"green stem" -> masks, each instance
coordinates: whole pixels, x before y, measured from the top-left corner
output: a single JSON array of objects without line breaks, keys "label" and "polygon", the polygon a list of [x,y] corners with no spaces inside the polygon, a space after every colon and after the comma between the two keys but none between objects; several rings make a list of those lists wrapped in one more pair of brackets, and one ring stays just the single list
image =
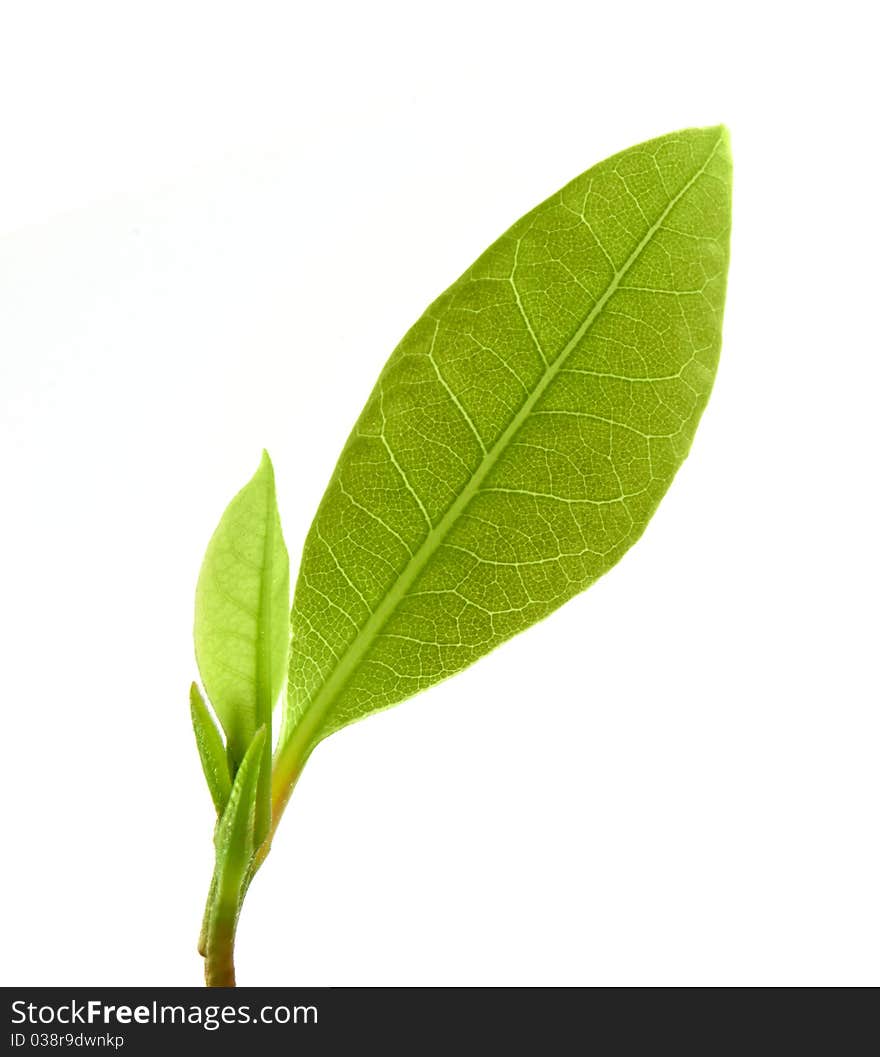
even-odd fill
[{"label": "green stem", "polygon": [[211,883],[203,926],[204,936],[205,979],[208,986],[235,987],[234,950],[235,936],[245,885],[242,875],[236,871],[222,869],[218,865]]},{"label": "green stem", "polygon": [[205,975],[208,986],[235,986],[235,977],[233,954],[236,928],[241,905],[255,862],[255,850],[253,838],[254,803],[260,768],[260,761],[267,730],[263,725],[254,737],[236,774],[226,806],[215,831],[215,868],[206,919],[207,925],[205,940]]},{"label": "green stem", "polygon": [[234,946],[238,911],[237,902],[232,907],[227,904],[215,904],[208,933],[205,961],[205,980],[208,987],[235,987]]},{"label": "green stem", "polygon": [[272,799],[271,822],[268,834],[249,862],[242,853],[228,856],[222,865],[218,860],[210,886],[199,942],[199,951],[205,959],[205,984],[215,987],[235,986],[234,949],[236,930],[242,904],[253,877],[267,857],[275,831],[312,748],[302,730],[296,729],[277,751],[272,776]]}]

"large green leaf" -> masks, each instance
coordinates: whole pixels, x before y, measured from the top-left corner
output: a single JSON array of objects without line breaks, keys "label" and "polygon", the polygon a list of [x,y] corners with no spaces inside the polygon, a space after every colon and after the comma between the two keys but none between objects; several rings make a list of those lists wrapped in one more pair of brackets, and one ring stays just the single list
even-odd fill
[{"label": "large green leaf", "polygon": [[230,763],[234,774],[260,726],[266,729],[257,805],[257,832],[260,839],[268,832],[270,812],[269,803],[272,711],[284,682],[288,649],[289,564],[276,503],[273,467],[265,451],[256,474],[228,505],[208,545],[197,584],[194,631],[196,658],[204,687],[225,732]]},{"label": "large green leaf", "polygon": [[686,130],[644,143],[596,165],[521,219],[427,310],[390,356],[340,458],[306,541],[292,611],[293,642],[282,771],[328,733],[457,672],[589,586],[638,539],[688,451],[713,382],[720,347],[730,221],[731,162],[726,131],[718,127]]}]

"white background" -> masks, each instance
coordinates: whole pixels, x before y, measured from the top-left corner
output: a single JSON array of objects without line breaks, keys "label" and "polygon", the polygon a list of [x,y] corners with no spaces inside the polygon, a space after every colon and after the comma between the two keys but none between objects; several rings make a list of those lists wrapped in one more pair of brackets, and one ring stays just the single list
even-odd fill
[{"label": "white background", "polygon": [[189,727],[192,593],[203,549],[221,511],[268,446],[276,463],[285,533],[294,559],[348,429],[386,356],[424,307],[521,213],[612,151],[686,125],[728,123],[735,157],[735,220],[724,349],[715,391],[690,457],[641,543],[591,591],[454,680],[330,739],[313,756],[243,913],[237,954],[242,984],[877,985],[880,948],[877,639],[877,151],[873,40],[868,3],[383,3],[26,3],[4,3],[0,25],[0,442],[2,454],[3,984],[200,984],[201,962],[193,948],[211,865],[211,812]]}]

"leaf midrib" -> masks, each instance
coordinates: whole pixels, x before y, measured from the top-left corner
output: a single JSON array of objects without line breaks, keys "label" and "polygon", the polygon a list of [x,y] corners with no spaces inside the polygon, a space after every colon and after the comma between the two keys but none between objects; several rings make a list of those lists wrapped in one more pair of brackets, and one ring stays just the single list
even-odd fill
[{"label": "leaf midrib", "polygon": [[[272,652],[274,644],[272,613],[274,598],[274,580],[276,537],[274,470],[269,463],[265,505],[265,522],[266,526],[260,578],[256,654],[256,727],[265,729],[261,769],[256,779],[258,794],[255,801],[254,816],[254,836],[257,844],[261,843],[268,831],[271,823],[270,795],[272,742],[273,681]],[[268,458],[264,451],[264,461]]]},{"label": "leaf midrib", "polygon": [[496,442],[486,453],[471,478],[441,519],[432,529],[348,647],[329,676],[298,718],[279,754],[280,770],[284,770],[285,749],[295,740],[304,752],[309,752],[325,716],[400,602],[451,530],[568,358],[581,341],[674,208],[706,171],[724,137],[722,131],[702,165],[674,196],[634,249],[558,356],[546,368],[534,389]]},{"label": "leaf midrib", "polygon": [[272,661],[271,652],[273,643],[272,626],[272,616],[274,561],[275,553],[274,490],[271,479],[266,488],[265,511],[265,536],[260,571],[255,672],[256,692],[256,716],[255,729],[265,724],[268,730],[271,723],[272,702]]}]

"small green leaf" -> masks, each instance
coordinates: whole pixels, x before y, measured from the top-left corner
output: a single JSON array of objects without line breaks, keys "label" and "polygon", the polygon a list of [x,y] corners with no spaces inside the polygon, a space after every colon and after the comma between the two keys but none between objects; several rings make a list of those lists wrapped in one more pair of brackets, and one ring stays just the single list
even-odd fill
[{"label": "small green leaf", "polygon": [[206,971],[208,982],[223,983],[225,974],[232,972],[232,947],[237,919],[258,842],[255,838],[255,821],[260,773],[263,767],[263,753],[266,742],[266,728],[260,727],[238,768],[225,809],[216,828],[214,840],[216,853],[215,870],[210,892],[205,941]]},{"label": "small green leaf", "polygon": [[273,467],[266,452],[255,475],[230,503],[210,541],[197,583],[194,630],[195,650],[203,685],[226,734],[230,768],[234,774],[260,726],[265,728],[264,765],[260,772],[256,829],[259,841],[268,833],[270,814],[270,781],[272,712],[285,678],[289,638],[289,564],[276,503]]},{"label": "small green leaf", "polygon": [[214,841],[218,857],[231,862],[230,856],[241,855],[242,859],[249,859],[255,848],[253,824],[253,816],[255,805],[255,794],[266,733],[262,726],[257,732],[239,767],[225,808],[215,832]]},{"label": "small green leaf", "polygon": [[211,796],[218,814],[222,814],[230,795],[231,783],[226,751],[219,731],[204,701],[197,685],[192,683],[190,690],[191,715],[196,742],[203,770]]},{"label": "small green leaf", "polygon": [[285,729],[279,754],[279,787],[291,782],[312,745],[338,728],[400,701],[464,668],[582,591],[616,563],[642,533],[687,453],[713,383],[720,349],[730,230],[731,157],[725,128],[686,129],[623,151],[590,169],[522,218],[426,310],[388,360],[343,450],[305,543],[292,612],[293,646]]}]

